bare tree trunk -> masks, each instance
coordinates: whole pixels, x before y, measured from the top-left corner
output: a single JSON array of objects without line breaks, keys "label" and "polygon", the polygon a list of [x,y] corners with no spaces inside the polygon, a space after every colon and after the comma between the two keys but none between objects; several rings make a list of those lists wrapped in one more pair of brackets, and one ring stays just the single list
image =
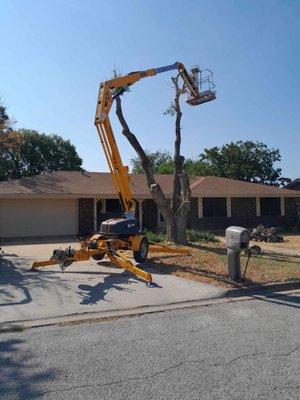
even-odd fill
[{"label": "bare tree trunk", "polygon": [[115,96],[116,104],[116,114],[122,127],[122,133],[127,139],[134,149],[140,158],[142,166],[146,176],[147,184],[149,188],[153,198],[163,216],[167,229],[167,236],[169,241],[173,241],[173,236],[176,229],[175,226],[174,216],[171,207],[160,186],[156,181],[152,168],[151,164],[145,152],[141,146],[135,135],[131,132],[127,123],[123,115],[121,101],[120,96]]},{"label": "bare tree trunk", "polygon": [[179,101],[182,91],[179,87],[178,82],[178,76],[172,79],[175,90],[174,104],[174,111],[176,115],[175,124],[175,133],[174,156],[174,179],[173,184],[172,207],[173,213],[175,217],[175,221],[177,234],[177,241],[182,244],[187,244],[187,236],[186,234],[188,226],[188,220],[190,209],[190,191],[189,180],[187,174],[183,173],[183,166],[185,158],[180,154],[181,146],[181,122],[182,114]]},{"label": "bare tree trunk", "polygon": [[123,114],[120,95],[115,97],[116,103],[116,114],[122,127],[122,133],[127,139],[138,155],[146,177],[147,184],[154,200],[165,221],[168,241],[172,241],[178,244],[187,244],[186,232],[188,223],[188,218],[190,206],[190,189],[188,176],[183,171],[184,157],[180,154],[181,140],[181,121],[182,113],[181,113],[179,100],[182,92],[178,85],[178,77],[172,78],[175,88],[174,110],[176,114],[175,129],[174,166],[174,171],[173,192],[171,202],[166,198],[159,184],[156,182],[154,173],[150,161],[135,135],[131,132]]}]

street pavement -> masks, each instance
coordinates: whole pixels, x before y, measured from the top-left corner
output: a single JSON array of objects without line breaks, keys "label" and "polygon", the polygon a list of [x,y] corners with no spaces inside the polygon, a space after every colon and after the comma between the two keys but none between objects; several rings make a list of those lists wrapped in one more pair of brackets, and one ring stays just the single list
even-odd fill
[{"label": "street pavement", "polygon": [[238,400],[288,400],[299,399],[299,379],[300,375],[299,360],[299,318],[300,296],[295,291],[284,294],[245,301],[231,301],[221,304],[177,310],[94,323],[68,326],[55,326],[31,329],[20,332],[1,333],[0,338],[0,398],[4,400],[37,398],[59,400],[139,399]]},{"label": "street pavement", "polygon": [[142,266],[152,273],[156,286],[149,288],[143,281],[130,273],[112,265],[105,259],[98,263],[93,260],[74,263],[62,274],[58,266],[50,266],[37,272],[29,271],[34,260],[48,260],[54,248],[79,247],[79,243],[65,242],[67,243],[52,243],[12,245],[3,247],[5,254],[0,259],[0,331],[8,322],[17,321],[29,321],[90,313],[105,313],[131,309],[140,307],[168,305],[173,303],[223,297],[227,289],[167,275],[157,274],[146,265]]}]

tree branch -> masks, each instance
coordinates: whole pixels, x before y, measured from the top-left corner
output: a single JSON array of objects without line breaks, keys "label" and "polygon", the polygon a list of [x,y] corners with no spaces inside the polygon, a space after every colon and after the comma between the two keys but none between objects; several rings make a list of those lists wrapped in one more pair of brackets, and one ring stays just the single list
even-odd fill
[{"label": "tree branch", "polygon": [[153,184],[156,184],[155,178],[152,169],[151,163],[145,152],[141,146],[135,135],[131,132],[127,123],[123,115],[120,95],[115,97],[116,103],[116,114],[122,127],[122,133],[127,139],[134,149],[138,155],[141,161],[142,166],[146,176],[147,183],[149,187]]}]

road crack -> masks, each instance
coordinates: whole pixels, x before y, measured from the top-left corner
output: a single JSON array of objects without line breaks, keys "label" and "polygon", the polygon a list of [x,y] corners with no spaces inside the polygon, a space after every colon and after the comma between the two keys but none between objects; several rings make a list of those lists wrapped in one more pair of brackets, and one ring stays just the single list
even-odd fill
[{"label": "road crack", "polygon": [[[151,379],[159,375],[161,375],[171,370],[174,370],[179,368],[186,364],[203,363],[210,360],[208,357],[204,359],[194,360],[184,360],[148,375],[128,377],[123,379],[108,382],[104,383],[88,383],[80,385],[73,386],[69,388],[65,388],[47,391],[40,394],[41,397],[50,393],[61,392],[66,392],[74,390],[95,387],[109,387],[115,385],[119,385],[127,382],[134,381],[139,381]],[[222,366],[226,366],[232,364],[241,359],[242,359],[260,356],[267,357],[286,357],[298,350],[300,346],[297,346],[285,353],[271,354],[260,352],[241,355],[230,360],[226,362],[222,362],[211,364],[209,365],[213,367]]]}]

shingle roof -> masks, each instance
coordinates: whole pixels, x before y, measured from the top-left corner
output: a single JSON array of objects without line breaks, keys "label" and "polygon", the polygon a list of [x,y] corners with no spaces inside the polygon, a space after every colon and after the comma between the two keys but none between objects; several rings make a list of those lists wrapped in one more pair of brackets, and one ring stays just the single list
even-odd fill
[{"label": "shingle roof", "polygon": [[286,189],[299,190],[300,186],[300,178],[296,178],[298,179],[295,179],[289,183],[285,186]]},{"label": "shingle roof", "polygon": [[201,177],[191,184],[191,188],[192,194],[197,195],[197,197],[228,197],[226,196],[235,197],[276,197],[280,196],[287,197],[300,197],[295,191],[262,184],[253,183],[231,179],[212,176],[207,176],[205,177]]},{"label": "shingle roof", "polygon": [[[8,181],[0,182],[0,197],[91,197],[116,198],[117,196],[114,189],[110,173],[67,171],[58,171],[60,172],[49,173],[18,179]],[[219,177],[208,176],[206,177],[200,177],[191,183],[192,196],[197,197],[254,197],[258,196],[269,197],[275,196],[294,197],[300,197],[300,192],[264,185],[245,182]],[[146,184],[145,176],[140,174],[131,174],[132,187],[135,197],[140,198],[150,198],[151,196],[148,188]],[[168,196],[172,194],[173,178],[171,175],[156,175],[157,181]]]},{"label": "shingle roof", "polygon": [[[69,171],[60,171],[52,173],[47,173],[35,176],[0,182],[0,197],[20,196],[39,197],[99,197],[110,198],[117,197],[113,184],[112,179],[109,173]],[[139,197],[151,197],[149,190],[146,184],[145,176],[140,174],[131,174],[131,178],[133,193]],[[164,192],[170,194],[172,191],[172,177],[169,175],[157,175],[157,180],[160,184]]]}]

